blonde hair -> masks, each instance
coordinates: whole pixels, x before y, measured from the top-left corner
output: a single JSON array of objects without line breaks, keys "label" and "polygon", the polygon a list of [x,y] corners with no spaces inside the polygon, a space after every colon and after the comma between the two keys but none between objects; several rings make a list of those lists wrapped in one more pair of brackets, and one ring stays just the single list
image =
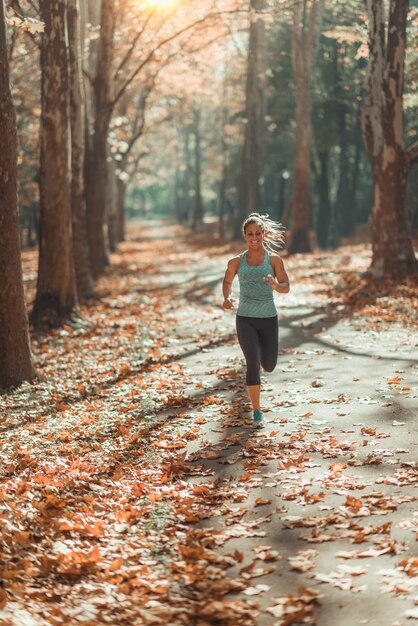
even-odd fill
[{"label": "blonde hair", "polygon": [[285,241],[284,233],[286,229],[281,225],[283,224],[274,221],[269,218],[268,214],[262,215],[255,212],[249,215],[242,224],[242,231],[244,235],[248,226],[253,223],[260,227],[264,234],[264,243],[265,247],[269,252],[274,253],[279,249],[284,247]]}]

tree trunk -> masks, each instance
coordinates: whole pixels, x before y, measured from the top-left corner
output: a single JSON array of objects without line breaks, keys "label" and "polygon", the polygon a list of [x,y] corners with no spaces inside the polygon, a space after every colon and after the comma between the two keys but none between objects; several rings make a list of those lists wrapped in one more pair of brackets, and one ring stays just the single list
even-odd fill
[{"label": "tree trunk", "polygon": [[278,210],[277,221],[282,222],[283,216],[284,214],[285,202],[286,180],[282,177],[284,176],[280,176],[278,188]]},{"label": "tree trunk", "polygon": [[411,226],[412,233],[416,236],[418,233],[418,164],[416,164],[410,168],[408,174],[407,185],[406,202],[408,219]]},{"label": "tree trunk", "polygon": [[[345,188],[345,198],[339,186],[340,201],[340,205],[336,207],[338,215],[338,232],[340,236],[349,237],[354,234],[356,225],[357,190],[359,181],[360,163],[363,152],[361,132],[356,127],[354,145],[354,156],[349,175],[347,175],[347,185]],[[340,161],[340,171],[343,166]],[[349,167],[348,161],[346,166]]]},{"label": "tree trunk", "polygon": [[[353,168],[352,179],[352,183],[350,191],[351,202],[353,206],[356,206],[357,200],[357,193],[360,174],[360,165],[362,158],[363,153],[361,133],[358,130],[356,133],[355,150]],[[355,226],[357,222],[356,214],[353,210],[353,219]]]},{"label": "tree trunk", "polygon": [[201,152],[200,129],[200,110],[196,107],[194,110],[194,121],[193,125],[194,143],[194,193],[193,214],[192,227],[193,231],[197,231],[201,230],[203,223],[203,209],[201,193]]},{"label": "tree trunk", "polygon": [[242,223],[248,213],[261,210],[260,203],[260,175],[262,170],[264,129],[265,54],[264,42],[265,38],[265,29],[264,20],[261,13],[266,8],[266,0],[250,0],[250,15],[249,38],[246,84],[246,117],[243,154],[241,177],[239,189],[239,205],[235,230],[235,236],[238,238],[242,236],[241,229]]},{"label": "tree trunk", "polygon": [[113,0],[102,0],[101,26],[97,66],[94,83],[94,131],[88,156],[86,186],[87,214],[87,222],[91,269],[93,277],[96,278],[103,274],[106,261],[105,241],[103,229],[104,225],[107,178],[107,139],[112,110],[111,94],[112,88],[112,64],[113,42],[116,14]]},{"label": "tree trunk", "polygon": [[40,231],[39,264],[36,298],[30,319],[37,325],[57,326],[66,320],[70,319],[77,310],[77,304],[71,226],[70,183],[69,83],[68,68],[66,16],[66,0],[40,0],[41,19],[45,24],[41,47],[42,93],[40,174]]},{"label": "tree trunk", "polygon": [[[145,124],[145,114],[148,97],[151,92],[154,85],[154,76],[146,85],[140,85],[135,101],[136,111],[130,129],[131,135],[126,146],[119,154],[120,159],[117,163],[117,168],[115,168],[115,242],[118,243],[125,240],[125,195],[127,186],[130,179],[137,171],[140,160],[144,157],[144,153],[132,156],[133,150],[143,135]],[[119,100],[118,114],[122,116],[128,116],[128,106],[132,97],[127,90]]]},{"label": "tree trunk", "polygon": [[126,184],[124,181],[119,178],[117,180],[117,241],[121,242],[125,241],[125,227],[126,221],[125,206]]},{"label": "tree trunk", "polygon": [[182,206],[181,210],[182,218],[182,223],[191,223],[191,200],[190,196],[191,186],[192,164],[191,165],[192,160],[190,144],[191,128],[187,120],[183,128],[183,143],[184,167],[182,181]]},{"label": "tree trunk", "polygon": [[113,159],[108,162],[108,180],[106,197],[105,202],[105,208],[107,225],[107,229],[109,248],[110,252],[115,252],[117,245],[117,185],[115,161]]},{"label": "tree trunk", "polygon": [[220,184],[219,190],[218,217],[219,221],[218,226],[218,233],[220,238],[223,239],[225,236],[226,198],[226,192],[228,176],[227,156],[226,152],[226,148],[227,147],[223,146],[222,159],[222,168]]},{"label": "tree trunk", "polygon": [[[94,98],[92,77],[96,71],[97,63],[97,56],[98,40],[89,36],[88,28],[99,30],[100,25],[100,7],[101,3],[94,0],[87,0],[80,3],[80,24],[82,34],[81,39],[84,43],[82,59],[82,67],[86,70],[83,76],[84,108],[85,119],[84,123],[85,133],[84,179],[85,183],[86,207],[86,229],[87,227],[87,195],[88,173],[88,165],[91,160],[92,143],[94,131],[94,119],[93,102]],[[89,246],[88,231],[87,233],[87,240]],[[89,264],[90,262],[90,251],[89,253]]]},{"label": "tree trunk", "polygon": [[79,0],[68,0],[67,14],[68,26],[70,85],[71,142],[71,204],[73,239],[73,247],[75,272],[78,297],[83,300],[93,296],[93,283],[90,268],[89,253],[87,237],[86,210],[84,176],[85,140],[85,118],[82,75],[82,61],[79,16]]},{"label": "tree trunk", "polygon": [[337,193],[335,205],[335,211],[338,216],[339,227],[339,231],[342,236],[347,237],[351,236],[354,232],[355,220],[355,206],[352,202],[352,196],[351,192],[352,182],[350,179],[350,164],[348,148],[347,127],[346,114],[347,116],[347,108],[344,102],[337,105],[337,122],[339,134],[339,146],[340,150],[339,159],[339,176]]},{"label": "tree trunk", "polygon": [[329,150],[325,149],[318,152],[318,157],[320,164],[320,169],[318,185],[319,197],[319,207],[316,228],[317,238],[319,246],[324,249],[328,248],[329,244],[329,234],[331,215],[331,205],[329,195],[329,181],[328,170]]},{"label": "tree trunk", "polygon": [[384,0],[367,0],[367,5],[369,24],[369,47],[370,53],[367,98],[363,113],[363,134],[367,152],[372,167],[373,183],[372,229],[372,260],[370,272],[379,277],[388,276],[404,276],[418,271],[418,264],[416,260],[408,227],[405,201],[407,172],[409,164],[418,159],[418,154],[406,151],[404,146],[403,131],[403,89],[406,36],[406,24],[408,9],[408,0],[391,0],[389,7],[389,18],[386,24]]},{"label": "tree trunk", "polygon": [[[174,209],[177,223],[180,224],[182,223],[181,202],[181,177],[178,160],[178,155],[176,155],[176,167],[174,183]],[[176,151],[178,154],[178,145]]]},{"label": "tree trunk", "polygon": [[311,245],[309,236],[310,220],[310,147],[311,143],[310,120],[310,91],[311,77],[322,8],[323,0],[305,0],[294,4],[293,12],[293,28],[292,57],[296,95],[296,130],[292,196],[291,231],[291,242],[289,248],[289,253],[311,252]]},{"label": "tree trunk", "polygon": [[223,98],[221,124],[221,144],[220,148],[221,152],[221,170],[219,190],[218,209],[218,217],[219,221],[218,226],[218,234],[222,240],[225,236],[226,201],[228,178],[228,142],[227,129],[229,113],[227,101],[228,95],[228,74],[226,68],[223,84]]},{"label": "tree trunk", "polygon": [[17,385],[26,380],[30,381],[35,375],[31,354],[21,266],[17,186],[17,147],[16,118],[11,96],[4,5],[4,0],[0,0],[0,135],[2,139],[2,148],[0,152],[0,236],[1,240],[0,257],[0,387]]}]

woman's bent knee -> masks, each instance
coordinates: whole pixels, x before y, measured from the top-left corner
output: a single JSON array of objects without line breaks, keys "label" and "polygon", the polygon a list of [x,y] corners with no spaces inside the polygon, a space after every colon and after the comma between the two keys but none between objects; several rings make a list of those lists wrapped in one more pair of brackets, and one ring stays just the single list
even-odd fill
[{"label": "woman's bent knee", "polygon": [[277,358],[274,362],[272,361],[268,361],[264,363],[262,361],[262,366],[265,371],[270,373],[273,372],[277,364]]},{"label": "woman's bent knee", "polygon": [[265,371],[269,373],[273,372],[275,368],[275,366],[271,366],[273,367],[268,367],[264,368]]},{"label": "woman's bent knee", "polygon": [[276,366],[274,365],[275,366],[267,367],[262,368],[267,372],[269,373],[273,372]]}]

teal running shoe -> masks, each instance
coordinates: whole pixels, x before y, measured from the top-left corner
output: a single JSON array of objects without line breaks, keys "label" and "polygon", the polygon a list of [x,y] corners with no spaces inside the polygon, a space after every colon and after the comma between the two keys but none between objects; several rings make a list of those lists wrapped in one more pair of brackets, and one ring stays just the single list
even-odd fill
[{"label": "teal running shoe", "polygon": [[253,413],[253,426],[257,428],[261,428],[264,427],[263,418],[263,413],[259,410],[255,410]]}]

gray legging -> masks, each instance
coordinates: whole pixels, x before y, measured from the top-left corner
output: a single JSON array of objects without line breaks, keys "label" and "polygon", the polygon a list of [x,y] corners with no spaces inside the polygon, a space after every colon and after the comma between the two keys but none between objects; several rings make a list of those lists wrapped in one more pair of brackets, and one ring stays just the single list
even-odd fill
[{"label": "gray legging", "polygon": [[278,335],[278,316],[265,318],[247,317],[236,315],[236,325],[238,340],[244,355],[247,367],[246,382],[247,386],[260,385],[260,363],[264,370],[269,372],[273,371],[277,363],[279,342]]}]

